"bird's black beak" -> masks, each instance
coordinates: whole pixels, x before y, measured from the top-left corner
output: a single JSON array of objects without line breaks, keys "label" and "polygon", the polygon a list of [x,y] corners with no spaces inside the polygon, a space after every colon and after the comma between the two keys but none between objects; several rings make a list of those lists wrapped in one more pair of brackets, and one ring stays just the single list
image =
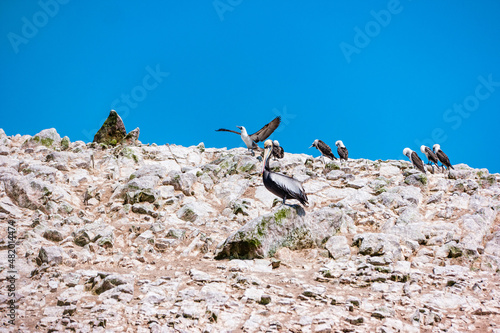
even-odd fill
[{"label": "bird's black beak", "polygon": [[235,126],[239,129],[242,130],[242,127],[240,126]]}]

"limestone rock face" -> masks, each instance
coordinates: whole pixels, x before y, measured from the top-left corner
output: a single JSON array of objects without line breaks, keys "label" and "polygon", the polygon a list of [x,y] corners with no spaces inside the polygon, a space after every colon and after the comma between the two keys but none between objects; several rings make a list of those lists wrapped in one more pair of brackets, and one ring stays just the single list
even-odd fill
[{"label": "limestone rock face", "polygon": [[[270,162],[271,169],[302,181],[310,202],[307,208],[292,200],[285,205],[262,185],[262,161],[250,155],[246,148],[226,149],[207,148],[203,144],[187,147],[176,145],[143,145],[138,139],[139,129],[132,131],[126,139],[124,126],[114,146],[61,139],[54,129],[44,130],[34,136],[20,135],[7,136],[0,128],[0,262],[5,264],[0,277],[6,291],[11,284],[11,263],[16,271],[14,297],[0,292],[0,308],[16,303],[16,330],[26,332],[227,332],[494,332],[500,325],[500,175],[458,164],[450,172],[437,169],[424,175],[413,169],[408,161],[351,159],[341,164],[334,160],[325,165],[322,160],[305,154],[285,154],[284,158]],[[7,316],[0,317],[0,327],[10,327]],[[115,124],[121,122],[115,113]]]},{"label": "limestone rock face", "polygon": [[93,141],[97,143],[103,143],[107,145],[115,145],[119,143],[124,139],[127,134],[124,123],[121,118],[115,110],[111,110],[108,117],[101,127],[95,135]]},{"label": "limestone rock face", "polygon": [[43,206],[47,201],[53,190],[51,185],[41,180],[31,177],[9,177],[3,181],[5,181],[5,190],[7,194],[13,201],[19,205],[19,207],[26,208],[34,210],[39,209],[44,209]]}]

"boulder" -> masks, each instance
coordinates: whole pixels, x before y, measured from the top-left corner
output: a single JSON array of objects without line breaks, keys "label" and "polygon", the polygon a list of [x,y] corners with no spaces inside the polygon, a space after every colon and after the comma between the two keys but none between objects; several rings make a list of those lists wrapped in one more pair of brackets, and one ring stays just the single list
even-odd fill
[{"label": "boulder", "polygon": [[415,208],[410,206],[411,207],[405,207],[400,209],[400,214],[396,221],[396,225],[408,225],[406,224],[421,222],[422,218],[421,214],[419,213],[418,209]]},{"label": "boulder", "polygon": [[422,188],[426,188],[428,181],[427,174],[426,174],[419,172],[413,173],[411,173],[405,177],[404,181],[406,184]]},{"label": "boulder", "polygon": [[241,258],[260,258],[273,256],[279,248],[286,247],[293,250],[320,246],[339,231],[348,228],[353,222],[351,218],[340,209],[326,207],[307,216],[302,206],[296,205],[292,206],[281,206],[270,213],[256,218],[246,224],[228,237],[216,255],[216,260],[228,257]]},{"label": "boulder", "polygon": [[59,265],[63,262],[63,258],[67,256],[63,249],[61,247],[55,246],[50,246],[48,247],[42,247],[39,251],[37,262],[41,265],[42,263],[46,263],[52,266],[55,265]]},{"label": "boulder", "polygon": [[52,148],[58,146],[60,146],[61,142],[61,138],[54,127],[49,129],[45,129],[40,132],[32,137],[25,141],[23,145],[24,148],[35,147],[40,145],[44,146],[48,148]]},{"label": "boulder", "polygon": [[399,243],[399,238],[395,235],[380,233],[364,233],[355,235],[353,241],[353,245],[359,247],[359,253],[364,255],[377,256],[384,256],[388,261],[393,262],[398,261],[402,259],[402,251],[401,247]]},{"label": "boulder", "polygon": [[208,204],[204,202],[196,201],[195,202],[191,202],[184,205],[177,211],[177,217],[182,220],[192,222],[196,221],[199,218],[205,217],[209,214],[213,212],[213,208]]},{"label": "boulder", "polygon": [[153,203],[159,196],[159,191],[155,190],[156,185],[158,184],[159,178],[154,176],[145,176],[140,178],[135,178],[129,181],[127,185],[126,190],[125,202],[132,204],[140,202],[146,202]]},{"label": "boulder", "polygon": [[123,143],[127,145],[134,145],[138,143],[138,137],[139,139],[140,130],[138,126],[137,128],[136,128],[128,133],[124,138],[122,142]]},{"label": "boulder", "polygon": [[336,260],[341,258],[345,258],[347,259],[351,256],[351,251],[347,241],[347,238],[344,236],[331,236],[325,245],[325,247],[329,252],[331,257]]},{"label": "boulder", "polygon": [[114,227],[105,223],[100,219],[92,223],[87,224],[82,228],[75,231],[72,234],[75,244],[82,247],[92,242],[96,242],[100,245],[104,247],[109,247],[109,245],[112,245],[114,237]]},{"label": "boulder", "polygon": [[111,110],[108,117],[101,127],[95,135],[93,141],[97,143],[103,143],[107,145],[115,145],[121,142],[127,134],[125,128],[124,124],[121,118],[115,110]]},{"label": "boulder", "polygon": [[[115,274],[104,272],[100,272],[95,276],[90,278],[87,283],[89,287],[95,294],[99,295],[107,291],[116,287],[124,285],[128,285],[133,286],[134,280],[133,276],[126,274]],[[127,290],[122,287],[122,292]]]},{"label": "boulder", "polygon": [[163,185],[170,185],[174,186],[174,189],[178,191],[182,191],[185,195],[190,196],[195,194],[192,190],[193,185],[197,180],[196,174],[188,173],[182,173],[178,171],[174,170],[169,173],[166,180],[163,183]]},{"label": "boulder", "polygon": [[5,185],[5,190],[10,199],[20,207],[34,210],[39,209],[43,211],[45,210],[44,206],[53,191],[53,186],[41,180],[26,177],[17,177],[15,176],[4,179]]},{"label": "boulder", "polygon": [[311,247],[315,244],[310,237],[309,232],[305,226],[305,212],[303,208],[299,206],[286,206],[277,209],[273,212],[259,217],[249,222],[241,228],[228,237],[222,246],[221,250],[216,254],[216,259],[221,259],[229,257],[249,259],[256,258],[261,258],[271,256],[281,247],[285,246],[295,249],[307,247]]},{"label": "boulder", "polygon": [[166,168],[160,165],[146,165],[131,174],[127,184],[116,188],[110,200],[113,200],[119,198],[124,199],[126,203],[135,204],[133,203],[146,202],[153,203],[160,197],[161,193],[156,188],[161,178],[165,177]]}]

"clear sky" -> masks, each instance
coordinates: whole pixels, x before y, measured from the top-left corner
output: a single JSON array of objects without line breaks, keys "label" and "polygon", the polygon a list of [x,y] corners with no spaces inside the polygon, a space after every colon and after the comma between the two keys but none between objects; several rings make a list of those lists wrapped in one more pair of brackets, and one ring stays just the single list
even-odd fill
[{"label": "clear sky", "polygon": [[406,146],[414,150],[426,161],[419,149],[421,144],[439,143],[453,164],[462,163],[500,173],[500,2],[495,0],[469,1],[392,0],[388,1],[263,1],[231,0],[199,1],[96,1],[52,0],[30,1],[4,0],[0,2],[0,126],[8,134],[33,134],[52,126],[72,140],[90,141],[113,107],[120,114],[128,131],[141,128],[140,140],[144,143],[195,145],[203,141],[207,147],[239,147],[245,145],[236,134],[214,132],[221,127],[237,130],[236,125],[245,126],[251,134],[278,115],[282,115],[282,124],[271,138],[279,140],[285,151],[319,156],[318,151],[308,148],[315,139],[321,139],[333,147],[336,140],[343,140],[353,158],[384,159],[406,159],[402,152]]}]

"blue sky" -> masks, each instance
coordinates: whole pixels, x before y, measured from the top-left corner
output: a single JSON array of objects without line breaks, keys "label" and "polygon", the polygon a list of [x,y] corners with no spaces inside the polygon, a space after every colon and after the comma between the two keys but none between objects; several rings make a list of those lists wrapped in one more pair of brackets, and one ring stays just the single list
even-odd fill
[{"label": "blue sky", "polygon": [[315,139],[321,139],[333,147],[336,140],[343,140],[353,158],[386,159],[406,159],[402,152],[405,147],[418,151],[421,144],[439,143],[453,164],[462,163],[500,173],[500,142],[498,133],[500,121],[500,2],[494,0],[470,1],[391,0],[387,1],[257,1],[235,0],[197,1],[81,1],[59,0],[24,1],[5,0],[0,2],[0,126],[8,134],[35,134],[43,129],[55,127],[62,136],[89,142],[113,107],[121,115],[128,131],[140,126],[142,143],[193,145],[204,142],[207,147],[241,147],[244,143],[235,134],[214,132],[221,127],[237,130],[235,125],[244,125],[251,134],[279,114],[284,121],[273,135],[288,152],[319,155],[318,151],[308,148]]}]

